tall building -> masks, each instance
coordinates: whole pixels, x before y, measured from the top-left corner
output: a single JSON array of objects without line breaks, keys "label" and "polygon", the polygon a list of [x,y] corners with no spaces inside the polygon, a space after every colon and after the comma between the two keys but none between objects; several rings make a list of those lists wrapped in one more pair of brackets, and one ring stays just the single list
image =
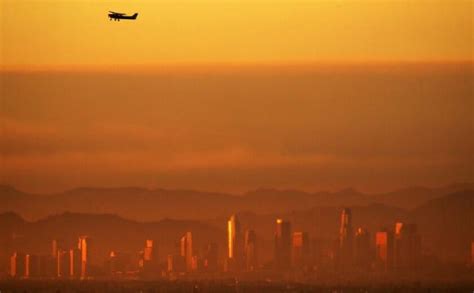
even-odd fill
[{"label": "tall building", "polygon": [[131,265],[131,258],[130,254],[122,252],[116,251],[111,251],[108,258],[106,262],[106,272],[110,275],[123,274],[121,275],[126,274]]},{"label": "tall building", "polygon": [[420,237],[417,231],[417,226],[414,224],[410,224],[399,222],[395,223],[394,246],[394,257],[393,261],[394,269],[399,270],[410,270],[415,269],[418,267],[421,254],[421,244]]},{"label": "tall building", "polygon": [[66,251],[58,248],[57,253],[57,258],[56,256],[57,264],[57,277],[60,278],[69,278],[70,276],[71,265],[70,261],[71,261],[70,255],[70,251]]},{"label": "tall building", "polygon": [[10,260],[10,276],[14,278],[20,278],[24,277],[26,272],[25,267],[25,262],[26,264],[25,258],[25,254],[17,252],[15,252],[11,255]]},{"label": "tall building", "polygon": [[170,272],[182,272],[186,270],[185,258],[183,256],[175,254],[169,254],[167,257],[167,271]]},{"label": "tall building", "polygon": [[38,278],[40,275],[41,270],[40,263],[40,259],[38,255],[28,254],[25,257],[25,278]]},{"label": "tall building", "polygon": [[275,265],[276,270],[286,270],[290,269],[291,263],[291,223],[287,221],[280,219],[276,220],[275,245],[274,255]]},{"label": "tall building", "polygon": [[355,267],[361,270],[368,270],[370,266],[372,258],[371,255],[372,255],[370,245],[370,236],[369,232],[365,229],[359,227],[356,231],[354,241],[354,263]]},{"label": "tall building", "polygon": [[143,272],[144,273],[148,275],[152,273],[154,273],[158,271],[157,251],[155,247],[153,245],[153,240],[146,240],[141,263],[141,268]]},{"label": "tall building", "polygon": [[58,275],[58,271],[57,269],[58,263],[57,259],[58,255],[58,251],[60,248],[60,244],[58,240],[54,238],[51,242],[51,254],[47,256],[49,257],[44,259],[45,263],[43,265],[45,268],[49,277],[57,277]]},{"label": "tall building", "polygon": [[56,258],[57,257],[58,247],[59,249],[58,244],[58,240],[54,239],[53,239],[51,243],[51,254],[53,258]]},{"label": "tall building", "polygon": [[353,242],[352,219],[352,214],[351,209],[344,208],[341,213],[341,217],[339,235],[339,241],[338,262],[340,270],[346,270],[352,267],[353,248]]},{"label": "tall building", "polygon": [[189,272],[193,270],[193,252],[192,237],[192,233],[190,232],[186,232],[186,234],[181,238],[180,245],[181,256],[184,257],[186,270],[187,271]]},{"label": "tall building", "polygon": [[387,230],[383,230],[385,231],[380,231],[376,233],[375,241],[376,257],[375,262],[376,260],[376,266],[378,270],[383,271],[388,271],[392,270],[393,266],[393,253],[394,255],[393,246],[393,233]]},{"label": "tall building", "polygon": [[309,261],[311,257],[310,248],[310,244],[309,237],[307,232],[294,232],[292,240],[292,264],[293,268],[298,269],[306,269],[309,265]]},{"label": "tall building", "polygon": [[70,265],[69,270],[69,274],[71,278],[78,278],[80,277],[82,264],[81,259],[81,253],[80,249],[76,248],[74,248],[69,250],[69,263]]},{"label": "tall building", "polygon": [[192,260],[191,270],[193,271],[197,271],[202,268],[202,259],[196,255],[193,255],[192,258],[191,262]]},{"label": "tall building", "polygon": [[240,270],[242,266],[243,258],[243,247],[241,230],[240,223],[236,215],[232,215],[227,223],[227,239],[228,245],[227,266],[228,270]]},{"label": "tall building", "polygon": [[144,256],[144,260],[146,261],[150,261],[152,260],[154,256],[153,255],[154,251],[153,250],[153,240],[147,240],[145,241]]},{"label": "tall building", "polygon": [[257,238],[256,234],[254,230],[247,230],[245,233],[244,247],[245,265],[245,270],[248,271],[255,271],[258,265],[257,248]]},{"label": "tall building", "polygon": [[79,238],[78,244],[78,248],[80,251],[80,261],[81,265],[80,278],[82,279],[86,279],[90,274],[90,238],[87,236],[82,236],[80,237]]},{"label": "tall building", "polygon": [[217,271],[218,267],[218,246],[216,243],[212,242],[207,244],[204,253],[204,263],[203,265],[205,270],[208,271],[213,272]]}]

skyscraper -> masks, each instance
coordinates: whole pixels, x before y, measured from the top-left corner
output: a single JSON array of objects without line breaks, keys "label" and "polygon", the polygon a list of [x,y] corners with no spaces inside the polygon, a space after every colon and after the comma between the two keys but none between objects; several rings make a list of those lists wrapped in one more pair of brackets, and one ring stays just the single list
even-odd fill
[{"label": "skyscraper", "polygon": [[375,243],[376,253],[376,265],[379,270],[384,271],[390,271],[393,267],[393,253],[394,255],[393,246],[393,234],[387,230],[383,230],[385,231],[380,231],[376,233]]},{"label": "skyscraper", "polygon": [[207,244],[204,253],[204,269],[208,271],[213,272],[217,271],[218,265],[218,246],[216,243],[212,242]]},{"label": "skyscraper", "polygon": [[294,232],[292,240],[292,264],[293,268],[300,269],[306,269],[309,264],[310,256],[311,258],[310,252],[310,248],[309,237],[307,232]]},{"label": "skyscraper", "polygon": [[90,258],[89,260],[90,252],[90,238],[87,236],[81,236],[80,238],[79,236],[78,247],[79,251],[80,249],[80,254],[81,268],[80,277],[81,279],[85,279],[89,276],[90,272]]},{"label": "skyscraper", "polygon": [[232,215],[227,223],[227,235],[228,249],[227,266],[228,270],[240,270],[242,265],[243,257],[243,245],[240,223],[236,215]]},{"label": "skyscraper", "polygon": [[183,256],[175,254],[169,254],[167,257],[167,271],[171,273],[172,272],[182,272],[186,270],[185,258]]},{"label": "skyscraper", "polygon": [[349,269],[352,265],[353,249],[353,242],[352,219],[352,214],[350,209],[344,208],[341,213],[340,229],[339,234],[339,242],[338,261],[340,270],[345,270]]},{"label": "skyscraper", "polygon": [[369,232],[365,229],[360,227],[356,231],[354,241],[354,264],[356,268],[363,270],[369,269],[371,261],[370,237]]},{"label": "skyscraper", "polygon": [[36,278],[40,276],[40,269],[41,271],[40,264],[40,260],[38,255],[31,254],[27,254],[25,257],[25,278]]},{"label": "skyscraper", "polygon": [[78,278],[80,277],[82,264],[81,259],[81,252],[79,248],[74,248],[69,250],[69,262],[70,266],[69,271],[71,278]]},{"label": "skyscraper", "polygon": [[151,261],[153,258],[153,252],[154,254],[153,247],[153,240],[147,240],[145,241],[144,256],[144,260],[147,261]]},{"label": "skyscraper", "polygon": [[60,278],[68,278],[70,277],[71,269],[71,265],[70,261],[71,261],[70,255],[70,251],[67,251],[60,249],[57,250],[57,255],[56,259],[57,263],[57,277]]},{"label": "skyscraper", "polygon": [[15,252],[11,255],[10,260],[10,276],[14,278],[20,278],[24,277],[26,272],[25,267],[25,262],[26,264],[25,258],[25,254],[17,252]]},{"label": "skyscraper", "polygon": [[248,271],[252,271],[256,270],[258,264],[257,251],[257,238],[256,234],[254,230],[247,230],[245,234],[244,248],[245,262],[245,270]]},{"label": "skyscraper", "polygon": [[58,246],[58,240],[54,239],[53,239],[51,243],[51,254],[53,258],[56,258],[57,256],[57,252],[59,247]]},{"label": "skyscraper", "polygon": [[189,272],[193,270],[193,252],[192,237],[192,233],[190,232],[186,232],[184,236],[181,239],[180,244],[180,248],[181,256],[184,257],[186,266],[186,271],[188,271]]},{"label": "skyscraper", "polygon": [[394,246],[394,255],[393,264],[395,269],[400,270],[411,270],[417,268],[418,266],[421,253],[421,243],[419,234],[417,232],[417,226],[414,224],[410,224],[399,222],[395,223]]},{"label": "skyscraper", "polygon": [[291,261],[291,223],[287,221],[281,219],[277,219],[276,221],[275,244],[275,248],[274,252],[275,258],[275,268],[278,270],[286,270],[290,269]]},{"label": "skyscraper", "polygon": [[142,272],[146,274],[147,275],[157,272],[158,266],[157,255],[157,251],[153,244],[154,244],[153,240],[146,240],[145,242],[145,246],[143,252],[143,258],[141,262],[142,266]]}]

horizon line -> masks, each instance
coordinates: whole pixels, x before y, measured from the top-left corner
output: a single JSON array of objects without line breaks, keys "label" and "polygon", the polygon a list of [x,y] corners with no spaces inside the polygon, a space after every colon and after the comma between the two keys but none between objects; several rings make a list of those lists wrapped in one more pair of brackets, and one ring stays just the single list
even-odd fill
[{"label": "horizon line", "polygon": [[328,189],[321,189],[310,191],[306,189],[299,189],[295,187],[289,188],[283,188],[263,186],[247,189],[241,192],[222,191],[202,190],[204,189],[184,187],[183,188],[169,187],[152,187],[127,185],[119,186],[79,186],[63,189],[61,191],[39,192],[35,192],[27,191],[14,185],[6,183],[0,183],[0,188],[10,188],[22,193],[26,193],[32,195],[46,196],[59,194],[82,189],[139,189],[149,191],[156,191],[160,190],[171,191],[189,191],[201,193],[208,193],[235,196],[244,196],[249,193],[261,190],[273,190],[279,192],[291,191],[298,192],[302,192],[311,194],[320,193],[337,193],[349,190],[366,195],[370,196],[388,193],[395,192],[405,189],[419,188],[432,189],[436,189],[445,188],[458,185],[474,185],[474,182],[468,181],[454,181],[454,182],[437,185],[430,185],[414,184],[401,186],[394,188],[387,189],[383,191],[377,191],[367,192],[355,187],[344,187]]},{"label": "horizon line", "polygon": [[139,72],[157,72],[165,70],[194,70],[198,71],[236,69],[249,69],[282,68],[290,69],[295,68],[302,69],[306,68],[311,69],[320,68],[322,69],[352,67],[357,68],[362,67],[375,68],[382,67],[415,66],[459,66],[474,65],[474,59],[441,59],[419,60],[409,59],[399,60],[382,59],[378,60],[314,60],[304,61],[300,60],[286,61],[202,61],[182,61],[141,63],[93,64],[88,63],[74,64],[0,64],[0,73],[24,73],[47,72],[126,72],[126,70],[133,70]]}]

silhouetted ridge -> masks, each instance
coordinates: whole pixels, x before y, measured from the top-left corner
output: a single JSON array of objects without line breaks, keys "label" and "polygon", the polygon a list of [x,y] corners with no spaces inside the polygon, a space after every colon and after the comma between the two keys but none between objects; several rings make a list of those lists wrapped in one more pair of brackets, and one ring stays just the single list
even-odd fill
[{"label": "silhouetted ridge", "polygon": [[0,189],[0,211],[12,211],[20,214],[27,219],[40,219],[52,214],[60,214],[67,211],[79,213],[115,214],[130,219],[141,221],[156,221],[164,218],[185,219],[210,219],[231,214],[237,211],[249,211],[257,213],[274,213],[305,209],[321,206],[335,207],[355,205],[366,205],[377,203],[407,209],[412,209],[431,200],[463,189],[471,184],[467,183],[437,188],[412,187],[388,193],[376,194],[365,194],[351,188],[345,189],[335,192],[319,192],[311,193],[289,189],[281,190],[269,188],[262,188],[250,191],[241,196],[224,193],[174,189],[148,189],[137,187],[98,188],[88,187],[82,187],[46,196],[42,196],[20,192],[8,185]]}]

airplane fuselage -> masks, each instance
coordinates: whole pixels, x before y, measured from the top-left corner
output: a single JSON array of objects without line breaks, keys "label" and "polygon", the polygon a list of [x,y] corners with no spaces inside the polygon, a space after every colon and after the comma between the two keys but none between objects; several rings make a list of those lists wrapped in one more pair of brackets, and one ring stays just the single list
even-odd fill
[{"label": "airplane fuselage", "polygon": [[121,19],[128,20],[133,20],[137,19],[138,13],[136,13],[132,15],[127,15],[119,13],[109,13],[108,15],[110,19],[111,20],[120,21]]}]

